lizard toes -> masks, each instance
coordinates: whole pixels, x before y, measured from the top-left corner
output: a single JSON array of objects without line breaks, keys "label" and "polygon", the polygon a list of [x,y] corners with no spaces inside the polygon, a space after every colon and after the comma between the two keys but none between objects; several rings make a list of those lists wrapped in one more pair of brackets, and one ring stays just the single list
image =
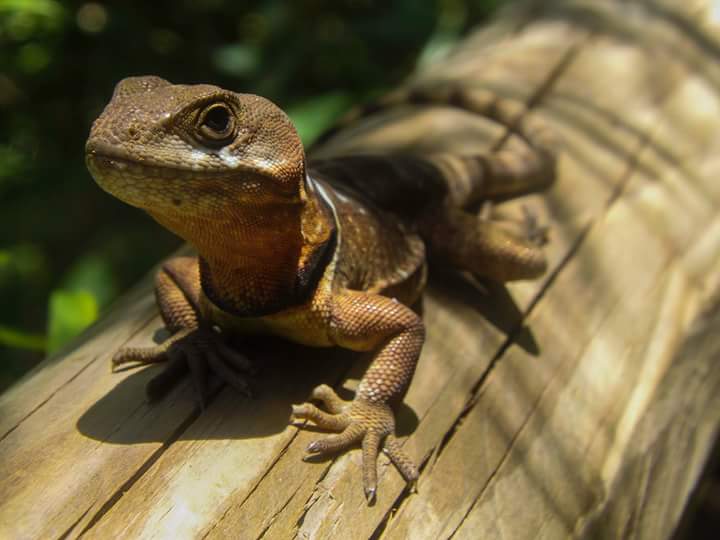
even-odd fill
[{"label": "lizard toes", "polygon": [[297,405],[292,405],[292,411],[291,420],[311,420],[317,427],[334,431],[343,431],[349,425],[350,421],[349,417],[345,414],[331,414],[321,410],[312,403],[304,403]]},{"label": "lizard toes", "polygon": [[365,430],[360,426],[355,424],[350,426],[340,433],[327,436],[323,438],[311,442],[307,448],[307,452],[318,455],[325,455],[343,450],[353,445],[362,439]]},{"label": "lizard toes", "polygon": [[140,365],[157,363],[162,362],[168,359],[165,348],[161,346],[155,346],[151,347],[125,347],[119,350],[112,356],[111,363],[111,368],[113,372],[117,371],[120,366],[131,363]]},{"label": "lizard toes", "polygon": [[146,386],[146,394],[150,402],[154,402],[165,396],[189,371],[189,366],[184,356],[177,354],[171,354],[169,362],[163,370],[149,381]]},{"label": "lizard toes", "polygon": [[394,434],[391,434],[386,437],[384,444],[383,451],[395,466],[406,481],[410,487],[411,491],[415,490],[416,483],[419,476],[419,470],[411,458],[404,451]]}]

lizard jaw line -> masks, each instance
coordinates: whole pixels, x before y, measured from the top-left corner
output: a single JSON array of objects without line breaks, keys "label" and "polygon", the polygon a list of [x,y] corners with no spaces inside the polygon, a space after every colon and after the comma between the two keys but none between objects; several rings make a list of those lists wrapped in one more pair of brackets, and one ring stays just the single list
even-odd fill
[{"label": "lizard jaw line", "polygon": [[[245,170],[252,172],[249,168],[241,166],[237,157],[231,172],[226,169],[214,170],[198,166],[186,167],[174,166],[159,162],[145,160],[139,161],[123,151],[100,142],[86,145],[86,161],[101,171],[112,170],[124,171],[125,170],[138,171],[144,174],[150,173],[154,176],[165,178],[181,175],[190,176],[200,171],[204,177],[210,176],[227,177],[229,172],[236,173]],[[202,150],[192,150],[194,161],[201,158],[194,152],[205,154]],[[224,163],[226,160],[221,157]]]}]

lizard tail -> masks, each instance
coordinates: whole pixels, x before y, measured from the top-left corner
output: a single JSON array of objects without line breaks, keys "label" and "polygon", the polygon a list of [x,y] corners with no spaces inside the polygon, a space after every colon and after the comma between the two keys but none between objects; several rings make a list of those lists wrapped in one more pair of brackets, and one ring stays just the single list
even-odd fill
[{"label": "lizard tail", "polygon": [[[352,111],[318,140],[318,145],[329,139],[340,130],[362,118],[400,105],[430,105],[455,107],[489,119],[505,127],[506,133],[490,152],[468,155],[449,153],[432,154],[419,158],[436,168],[445,180],[451,200],[455,205],[466,208],[476,207],[482,200],[507,198],[548,188],[553,182],[556,176],[558,142],[552,131],[538,118],[529,113],[524,103],[499,96],[489,90],[478,88],[466,88],[446,84],[433,87],[422,87],[398,90],[385,96],[377,101]],[[519,152],[517,148],[504,148],[504,142],[513,135],[519,135],[527,145],[527,152]]]}]

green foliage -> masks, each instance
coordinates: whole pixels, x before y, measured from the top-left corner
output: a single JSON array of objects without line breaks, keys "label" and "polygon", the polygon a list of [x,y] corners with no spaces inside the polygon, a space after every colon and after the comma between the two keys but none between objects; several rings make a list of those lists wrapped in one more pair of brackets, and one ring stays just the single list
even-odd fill
[{"label": "green foliage", "polygon": [[9,248],[0,249],[0,285],[5,286],[11,286],[15,279],[36,279],[43,274],[43,271],[47,263],[42,252],[38,246],[30,244],[20,244]]},{"label": "green foliage", "polygon": [[334,92],[305,100],[290,107],[286,111],[293,122],[304,144],[308,146],[327,128],[331,125],[335,119],[352,105],[352,98],[346,93]]},{"label": "green foliage", "polygon": [[245,44],[235,43],[220,47],[214,51],[212,58],[214,64],[219,72],[232,76],[239,77],[244,77],[254,75],[261,64],[260,59],[261,54],[259,49],[255,46]]},{"label": "green foliage", "polygon": [[115,296],[114,277],[107,261],[99,256],[91,254],[80,259],[71,267],[62,281],[61,288],[52,291],[50,296],[48,312],[47,353],[53,352],[69,340],[78,334],[97,319],[101,307],[107,305]]},{"label": "green foliage", "polygon": [[53,352],[97,319],[99,309],[95,297],[90,293],[84,290],[74,291],[59,289],[51,293],[49,302],[47,352]]},{"label": "green foliage", "polygon": [[99,255],[91,253],[84,256],[75,262],[70,268],[63,279],[61,285],[64,290],[89,293],[94,299],[96,304],[100,306],[105,306],[114,298],[117,292],[114,282],[114,276],[107,260]]},{"label": "green foliage", "polygon": [[32,334],[20,331],[19,330],[3,326],[0,326],[0,345],[43,352],[47,349],[47,341],[45,335]]},{"label": "green foliage", "polygon": [[109,98],[114,84],[127,75],[156,74],[175,82],[211,82],[234,90],[265,95],[289,112],[306,144],[311,142],[346,109],[398,83],[417,63],[441,54],[502,0],[301,0],[294,2],[267,0],[160,0],[152,2],[93,2],[77,0],[0,0],[0,390],[39,360],[42,349],[54,350],[91,323],[116,295],[138,280],[152,264],[178,246],[178,241],[143,214],[105,194],[94,185],[83,164],[83,145],[90,125]]}]

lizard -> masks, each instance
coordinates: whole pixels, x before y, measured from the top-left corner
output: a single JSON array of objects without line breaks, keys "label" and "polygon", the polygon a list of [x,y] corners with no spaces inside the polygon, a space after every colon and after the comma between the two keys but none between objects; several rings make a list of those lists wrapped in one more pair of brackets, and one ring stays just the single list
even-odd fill
[{"label": "lizard", "polygon": [[147,394],[152,400],[181,375],[189,372],[203,404],[209,371],[246,396],[251,393],[245,376],[254,366],[224,338],[262,333],[317,347],[338,347],[371,353],[372,359],[351,401],[342,400],[328,384],[315,387],[308,402],[292,406],[291,421],[310,422],[333,433],[308,444],[308,456],[341,452],[359,443],[362,450],[362,483],[368,503],[377,495],[377,456],[383,450],[410,486],[418,479],[418,469],[395,435],[394,407],[406,394],[425,339],[425,325],[415,309],[427,281],[427,257],[438,257],[446,265],[501,282],[539,277],[547,266],[540,243],[530,235],[517,234],[474,214],[482,201],[503,199],[547,188],[555,177],[556,153],[553,136],[541,123],[516,114],[519,110],[486,91],[450,85],[406,90],[361,113],[367,115],[399,103],[448,106],[497,120],[524,139],[531,151],[521,159],[504,150],[466,155],[447,153],[416,155],[410,153],[350,155],[308,161],[298,133],[287,115],[269,100],[207,84],[175,85],[155,75],[121,79],[106,107],[92,125],[85,149],[86,167],[101,188],[122,201],[139,208],[194,247],[198,255],[175,257],[163,262],[155,277],[156,300],[170,338],[153,347],[125,347],[114,354],[111,364],[167,362],[166,369],[148,383]]}]

